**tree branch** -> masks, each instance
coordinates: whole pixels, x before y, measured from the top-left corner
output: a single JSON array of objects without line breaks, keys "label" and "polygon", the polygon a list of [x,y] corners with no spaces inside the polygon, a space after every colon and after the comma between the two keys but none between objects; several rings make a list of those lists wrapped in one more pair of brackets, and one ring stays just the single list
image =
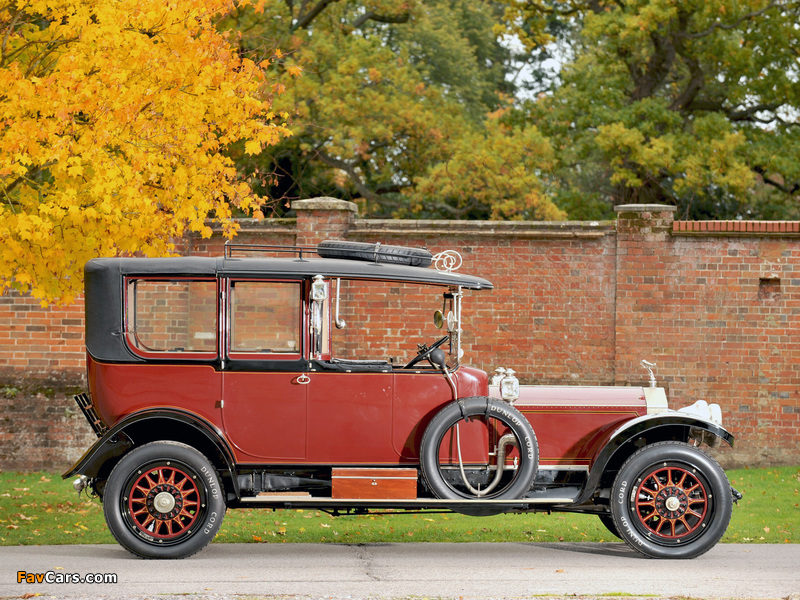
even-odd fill
[{"label": "tree branch", "polygon": [[694,33],[688,33],[684,35],[689,39],[696,39],[708,36],[718,29],[726,30],[730,30],[735,28],[745,21],[762,15],[773,8],[786,8],[786,5],[780,3],[775,0],[771,0],[763,9],[747,13],[732,23],[715,22],[707,29],[703,31]]},{"label": "tree branch", "polygon": [[790,186],[783,182],[778,181],[771,178],[766,175],[766,169],[762,167],[756,166],[752,170],[759,175],[760,175],[764,183],[773,187],[789,195],[793,195],[800,190],[800,183],[796,182]]},{"label": "tree branch", "polygon": [[635,87],[631,95],[633,100],[640,100],[651,97],[659,86],[669,74],[675,61],[676,52],[673,42],[666,37],[653,32],[650,36],[654,51],[644,67],[640,68],[629,59],[630,53],[626,53],[627,56],[620,55],[625,61],[634,83]]},{"label": "tree branch", "polygon": [[13,16],[8,25],[4,34],[2,44],[0,47],[0,66],[4,66],[6,61],[6,54],[8,41],[12,32],[14,30],[20,15],[22,14],[22,9],[19,9],[13,13]]},{"label": "tree branch", "polygon": [[705,83],[705,76],[699,62],[686,50],[684,37],[680,34],[685,31],[688,25],[689,17],[688,13],[681,11],[679,14],[678,20],[680,27],[679,32],[674,43],[675,50],[678,55],[689,68],[690,77],[689,81],[683,91],[673,102],[670,107],[671,110],[682,111],[686,111],[695,99]]},{"label": "tree branch", "polygon": [[410,18],[410,13],[407,12],[401,15],[395,16],[389,16],[379,15],[372,11],[367,11],[356,20],[353,24],[353,28],[357,29],[363,26],[367,21],[371,20],[383,23],[396,24],[400,24],[408,22]]},{"label": "tree branch", "polygon": [[773,103],[771,104],[759,104],[737,111],[731,110],[728,112],[728,116],[731,121],[754,121],[765,122],[757,117],[754,115],[758,112],[767,111],[776,111],[783,103]]},{"label": "tree branch", "polygon": [[11,192],[22,183],[26,182],[36,184],[32,180],[38,175],[56,163],[56,161],[49,161],[41,165],[40,165],[24,174],[19,176],[13,181],[0,190],[7,203],[12,206],[20,204],[11,198]]},{"label": "tree branch", "polygon": [[[309,26],[314,19],[331,4],[340,0],[319,0],[319,2],[306,13],[299,16],[292,28],[292,30],[303,29]],[[301,11],[305,6],[305,2],[301,8]]]},{"label": "tree branch", "polygon": [[317,150],[317,155],[321,161],[331,167],[339,169],[345,172],[349,177],[360,194],[366,199],[375,201],[381,198],[363,182],[356,171],[355,164],[346,162],[332,157],[321,150]]}]

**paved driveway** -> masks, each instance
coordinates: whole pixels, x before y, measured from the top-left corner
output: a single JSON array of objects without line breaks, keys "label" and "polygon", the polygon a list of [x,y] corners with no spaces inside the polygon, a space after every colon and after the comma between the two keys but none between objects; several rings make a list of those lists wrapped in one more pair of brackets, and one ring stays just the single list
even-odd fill
[{"label": "paved driveway", "polygon": [[[688,561],[654,560],[640,557],[621,543],[515,543],[425,544],[408,543],[353,545],[319,544],[213,544],[194,557],[179,561],[137,560],[117,545],[0,547],[0,597],[34,594],[59,597],[155,597],[163,595],[188,594],[218,598],[229,595],[346,598],[386,597],[501,598],[619,595],[665,597],[779,599],[800,600],[800,545],[752,545],[720,544],[702,557]],[[62,581],[91,574],[116,574],[117,583],[16,583],[22,571],[28,577]]]}]

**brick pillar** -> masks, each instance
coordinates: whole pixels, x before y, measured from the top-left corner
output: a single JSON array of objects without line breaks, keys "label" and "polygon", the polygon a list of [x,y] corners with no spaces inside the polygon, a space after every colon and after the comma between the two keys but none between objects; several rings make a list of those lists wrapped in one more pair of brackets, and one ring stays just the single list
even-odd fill
[{"label": "brick pillar", "polygon": [[665,320],[674,317],[664,313],[664,300],[670,297],[670,274],[675,261],[671,235],[676,206],[644,204],[640,205],[621,205],[616,207],[617,219],[615,337],[615,383],[622,385],[647,385],[647,373],[639,364],[643,358],[659,364],[659,384],[667,387],[668,381],[663,368],[666,361],[673,358],[664,355],[666,345],[660,337],[666,334],[662,327]]},{"label": "brick pillar", "polygon": [[351,202],[327,197],[322,197],[291,202],[291,208],[296,211],[297,215],[296,233],[298,246],[314,246],[321,241],[329,239],[346,239],[349,230],[357,213],[357,205]]}]

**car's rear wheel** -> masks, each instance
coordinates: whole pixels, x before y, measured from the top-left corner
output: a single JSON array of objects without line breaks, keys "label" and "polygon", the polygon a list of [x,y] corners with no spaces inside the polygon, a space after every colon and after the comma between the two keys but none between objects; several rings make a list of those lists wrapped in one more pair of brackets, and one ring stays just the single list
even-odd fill
[{"label": "car's rear wheel", "polygon": [[530,488],[538,468],[538,446],[532,426],[519,411],[505,402],[484,397],[471,397],[451,403],[434,416],[425,430],[421,443],[421,468],[427,485],[437,497],[447,499],[520,499]]},{"label": "car's rear wheel", "polygon": [[697,448],[678,442],[667,441],[649,445],[635,452],[621,468],[615,480],[611,507],[614,522],[623,540],[635,550],[647,556],[657,558],[693,558],[710,550],[723,536],[731,519],[732,499],[730,485],[724,472],[715,460]]},{"label": "car's rear wheel", "polygon": [[196,553],[210,542],[220,527],[226,508],[221,484],[216,470],[203,454],[184,444],[164,441],[147,444],[132,451],[121,459],[110,474],[104,496],[104,512],[109,529],[119,543],[135,555],[146,558],[184,558]]}]

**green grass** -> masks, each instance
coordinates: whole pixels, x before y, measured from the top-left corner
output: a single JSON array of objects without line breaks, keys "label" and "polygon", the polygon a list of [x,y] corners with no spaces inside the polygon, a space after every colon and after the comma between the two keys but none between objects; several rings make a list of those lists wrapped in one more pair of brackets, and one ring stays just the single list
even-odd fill
[{"label": "green grass", "polygon": [[[366,515],[335,518],[319,511],[242,509],[229,511],[215,542],[306,542],[310,543],[443,542],[494,542],[617,541],[602,525],[597,517],[588,515],[552,514],[503,515],[492,517],[469,517],[453,514],[418,514]],[[0,472],[0,545],[30,545],[115,543],[105,525],[100,502],[75,494],[69,481],[64,481],[57,475],[42,473],[23,474]],[[732,484],[745,495],[735,508],[731,524],[722,542],[749,543],[800,543],[800,467],[731,470],[727,472]]]}]

